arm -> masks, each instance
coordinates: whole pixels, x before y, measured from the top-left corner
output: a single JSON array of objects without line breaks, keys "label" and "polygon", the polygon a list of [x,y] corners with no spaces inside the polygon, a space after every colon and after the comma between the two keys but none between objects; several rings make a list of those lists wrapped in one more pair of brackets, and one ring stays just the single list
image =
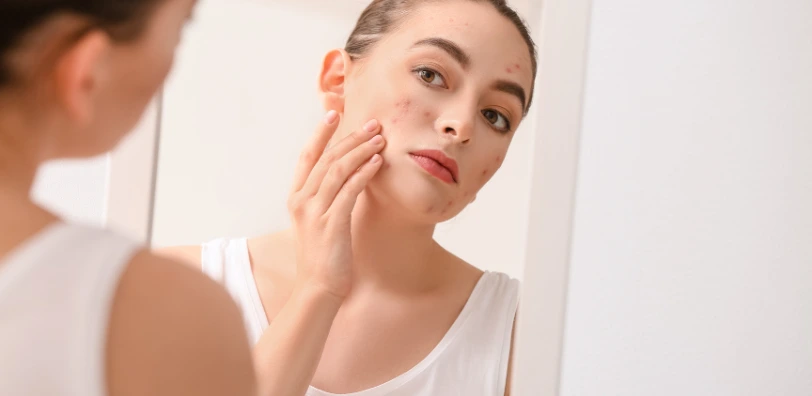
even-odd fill
[{"label": "arm", "polygon": [[337,113],[331,112],[301,156],[288,206],[293,222],[297,243],[297,284],[291,297],[267,329],[255,347],[254,354],[261,396],[301,396],[305,394],[314,376],[335,316],[351,288],[352,271],[351,214],[358,196],[380,168],[382,161],[377,153],[383,149],[383,139],[379,137],[380,126],[376,122],[368,123],[362,131],[356,131],[325,152],[326,146],[337,127]]},{"label": "arm", "polygon": [[107,383],[110,396],[141,395],[170,396],[185,394],[204,396],[227,395],[246,396],[255,394],[256,387],[250,351],[237,307],[222,288],[202,274],[176,262],[144,252],[136,256],[122,277],[114,300],[110,321],[107,345]]},{"label": "arm", "polygon": [[297,289],[266,331],[254,349],[255,366],[260,380],[260,395],[304,395],[314,376],[334,319],[342,303],[341,299],[312,287],[303,286]]}]

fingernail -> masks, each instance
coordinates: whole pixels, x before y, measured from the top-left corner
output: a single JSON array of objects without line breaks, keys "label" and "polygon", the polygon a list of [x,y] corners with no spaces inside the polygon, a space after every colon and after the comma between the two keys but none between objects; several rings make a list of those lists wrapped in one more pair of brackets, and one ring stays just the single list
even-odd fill
[{"label": "fingernail", "polygon": [[364,131],[365,131],[369,133],[373,132],[377,129],[378,125],[378,121],[373,119],[373,120],[368,121],[363,127]]},{"label": "fingernail", "polygon": [[381,156],[378,154],[374,154],[370,162],[373,164],[375,164],[381,161]]},{"label": "fingernail", "polygon": [[325,124],[330,125],[334,123],[337,119],[338,117],[338,113],[334,110],[330,110],[325,116],[324,120]]},{"label": "fingernail", "polygon": [[371,143],[376,145],[382,143],[383,141],[383,137],[380,135],[375,135],[370,141]]}]

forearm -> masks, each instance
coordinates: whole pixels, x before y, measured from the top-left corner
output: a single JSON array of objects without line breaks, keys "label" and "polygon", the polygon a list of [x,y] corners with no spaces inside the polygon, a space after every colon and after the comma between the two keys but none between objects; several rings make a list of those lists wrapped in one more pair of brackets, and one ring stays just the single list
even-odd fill
[{"label": "forearm", "polygon": [[304,396],[317,368],[334,319],[341,304],[341,299],[313,287],[302,286],[297,289],[283,308],[273,320],[254,349],[254,357],[260,396]]}]

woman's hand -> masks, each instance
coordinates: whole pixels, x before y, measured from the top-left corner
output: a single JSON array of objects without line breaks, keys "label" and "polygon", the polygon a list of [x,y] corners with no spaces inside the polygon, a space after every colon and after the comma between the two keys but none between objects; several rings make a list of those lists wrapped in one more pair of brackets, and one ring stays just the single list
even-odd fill
[{"label": "woman's hand", "polygon": [[297,288],[314,288],[342,300],[347,296],[351,288],[352,270],[351,214],[359,195],[383,164],[379,153],[385,145],[383,137],[379,135],[380,125],[376,120],[372,120],[328,149],[326,148],[338,126],[338,113],[330,111],[314,136],[302,152],[295,175],[293,188],[288,201],[288,205],[297,239]]},{"label": "woman's hand", "polygon": [[380,168],[383,160],[378,153],[384,148],[383,138],[379,136],[380,126],[375,120],[367,123],[363,129],[353,133],[325,151],[326,147],[337,127],[338,115],[330,111],[314,137],[304,150],[298,165],[288,203],[298,244],[297,271],[297,284],[293,293],[254,347],[254,360],[261,395],[286,396],[301,396],[305,394],[317,368],[335,316],[351,288],[352,269],[351,214],[358,196]]}]

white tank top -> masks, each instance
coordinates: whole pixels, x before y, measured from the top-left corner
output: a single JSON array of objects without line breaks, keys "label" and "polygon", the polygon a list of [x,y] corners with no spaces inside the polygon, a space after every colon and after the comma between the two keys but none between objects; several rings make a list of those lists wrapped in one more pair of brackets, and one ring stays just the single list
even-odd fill
[{"label": "white tank top", "polygon": [[49,226],[5,257],[0,268],[0,395],[57,395],[106,396],[105,361],[107,330],[111,307],[119,279],[127,265],[138,248],[136,244],[114,234],[96,229],[59,223]]},{"label": "white tank top", "polygon": [[[379,386],[342,396],[502,396],[505,390],[513,324],[518,302],[519,282],[501,273],[486,272],[478,282],[459,316],[440,342],[427,357],[407,372]],[[241,308],[250,341],[255,344],[269,324],[254,279],[249,257],[246,239],[219,239],[202,245],[202,271],[224,286]],[[306,396],[339,396],[310,386]]]}]

